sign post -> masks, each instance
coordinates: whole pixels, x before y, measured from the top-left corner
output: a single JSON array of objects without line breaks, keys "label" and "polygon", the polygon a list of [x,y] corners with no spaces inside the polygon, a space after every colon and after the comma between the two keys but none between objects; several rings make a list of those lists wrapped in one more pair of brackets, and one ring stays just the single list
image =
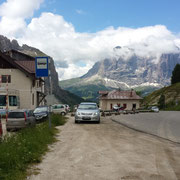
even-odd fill
[{"label": "sign post", "polygon": [[[35,60],[36,73],[36,77],[48,77],[49,86],[51,82],[50,83],[50,79],[49,75],[50,77],[49,70],[49,64],[48,57],[36,57]],[[51,122],[50,113],[51,109],[49,105],[49,113],[48,117],[49,121],[49,128],[51,128]],[[49,94],[50,96],[51,92],[51,90]]]}]

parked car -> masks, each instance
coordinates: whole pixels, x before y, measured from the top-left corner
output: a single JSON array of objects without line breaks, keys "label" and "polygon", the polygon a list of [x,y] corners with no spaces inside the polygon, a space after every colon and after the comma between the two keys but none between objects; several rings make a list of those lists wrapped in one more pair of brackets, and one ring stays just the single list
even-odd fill
[{"label": "parked car", "polygon": [[0,109],[0,115],[1,117],[6,115],[6,109]]},{"label": "parked car", "polygon": [[70,108],[68,104],[64,104],[66,108],[66,109],[67,114],[70,110]]},{"label": "parked car", "polygon": [[56,104],[52,105],[52,112],[55,113],[63,115],[67,115],[65,114],[67,113],[66,106],[62,104]]},{"label": "parked car", "polygon": [[159,112],[159,108],[157,106],[153,106],[152,108],[151,106],[151,110],[154,112]]},{"label": "parked car", "polygon": [[48,118],[49,112],[49,107],[47,106],[40,106],[36,108],[35,109],[33,113],[35,117],[36,121],[41,121],[45,119],[47,116]]},{"label": "parked car", "polygon": [[34,115],[33,117],[33,112],[32,110],[22,109],[18,109],[14,110],[8,112],[7,125],[6,123],[7,130],[18,129],[24,128],[28,126],[34,126],[36,123]]},{"label": "parked car", "polygon": [[115,105],[113,107],[114,112],[115,111],[123,111],[125,108],[126,107]]},{"label": "parked car", "polygon": [[0,118],[0,137],[1,137],[3,133],[2,127],[1,116]]},{"label": "parked car", "polygon": [[82,103],[78,106],[78,107],[75,114],[75,123],[77,123],[81,121],[93,121],[99,123],[100,123],[100,112],[98,107],[96,103],[86,102]]}]

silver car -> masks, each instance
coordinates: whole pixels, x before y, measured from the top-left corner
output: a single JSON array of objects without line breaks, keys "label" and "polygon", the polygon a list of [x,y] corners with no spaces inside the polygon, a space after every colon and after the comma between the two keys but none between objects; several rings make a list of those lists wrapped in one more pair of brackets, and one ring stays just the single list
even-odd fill
[{"label": "silver car", "polygon": [[75,123],[77,123],[83,121],[93,121],[99,123],[100,123],[100,112],[98,107],[96,103],[86,102],[82,103],[78,106],[78,107],[75,114]]},{"label": "silver car", "polygon": [[18,129],[24,128],[28,126],[35,126],[35,118],[33,114],[33,111],[32,110],[22,109],[19,109],[15,110],[9,111],[7,121],[6,127],[7,125],[7,130]]}]

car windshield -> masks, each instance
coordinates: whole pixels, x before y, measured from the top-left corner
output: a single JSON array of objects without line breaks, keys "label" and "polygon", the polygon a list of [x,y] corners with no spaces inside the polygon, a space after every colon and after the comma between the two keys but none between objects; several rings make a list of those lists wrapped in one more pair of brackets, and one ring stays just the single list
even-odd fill
[{"label": "car windshield", "polygon": [[35,109],[34,112],[34,113],[45,112],[43,111],[48,111],[48,108],[46,107],[39,107]]},{"label": "car windshield", "polygon": [[152,107],[152,109],[157,109],[159,107],[154,107],[156,106]]},{"label": "car windshield", "polygon": [[79,109],[97,109],[97,105],[95,104],[80,104],[78,108]]},{"label": "car windshield", "polygon": [[24,118],[24,112],[9,112],[8,114],[8,118]]}]

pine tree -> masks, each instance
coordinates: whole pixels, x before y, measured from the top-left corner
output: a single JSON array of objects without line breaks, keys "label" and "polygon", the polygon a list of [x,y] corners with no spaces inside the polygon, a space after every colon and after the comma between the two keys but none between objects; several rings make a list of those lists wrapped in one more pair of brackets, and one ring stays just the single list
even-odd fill
[{"label": "pine tree", "polygon": [[160,109],[164,109],[165,107],[165,95],[163,93],[160,97],[158,104]]},{"label": "pine tree", "polygon": [[172,73],[171,82],[171,84],[174,84],[180,82],[180,64],[176,64],[176,65]]}]

